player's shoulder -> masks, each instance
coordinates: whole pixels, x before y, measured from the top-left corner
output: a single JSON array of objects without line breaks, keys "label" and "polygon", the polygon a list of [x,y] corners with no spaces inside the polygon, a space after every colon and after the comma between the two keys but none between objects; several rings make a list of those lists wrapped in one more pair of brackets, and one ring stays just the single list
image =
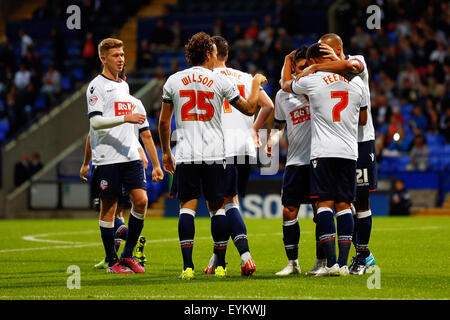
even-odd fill
[{"label": "player's shoulder", "polygon": [[275,99],[279,99],[277,100],[284,98],[282,97],[286,97],[290,95],[290,93],[283,90],[284,89],[279,89],[277,93],[276,94]]},{"label": "player's shoulder", "polygon": [[104,80],[102,76],[101,75],[97,75],[95,78],[90,81],[87,87],[87,93],[92,94],[93,94],[97,91],[99,91],[103,90],[104,84]]},{"label": "player's shoulder", "polygon": [[365,63],[365,59],[363,55],[349,55],[347,56],[348,60],[358,60],[363,63]]},{"label": "player's shoulder", "polygon": [[349,83],[350,86],[361,92],[361,93],[365,91],[365,85],[363,80],[359,77],[353,77]]}]

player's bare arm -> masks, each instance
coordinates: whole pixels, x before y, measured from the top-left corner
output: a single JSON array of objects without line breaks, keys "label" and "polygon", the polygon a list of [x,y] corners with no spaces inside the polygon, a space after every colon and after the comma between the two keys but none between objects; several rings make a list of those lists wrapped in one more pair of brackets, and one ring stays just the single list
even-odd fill
[{"label": "player's bare arm", "polygon": [[160,137],[160,141],[163,154],[162,160],[163,164],[163,169],[170,174],[174,174],[175,166],[175,162],[170,146],[171,125],[171,121],[174,110],[174,103],[164,102],[163,101],[161,110],[159,123],[158,128]]},{"label": "player's bare arm", "polygon": [[157,154],[157,151],[151,134],[150,130],[145,130],[140,133],[140,136],[144,144],[144,146],[150,159],[153,168],[152,173],[152,180],[153,182],[157,182],[161,181],[164,177],[164,174],[161,168]]},{"label": "player's bare arm", "polygon": [[264,90],[260,90],[259,93],[258,105],[262,107],[261,108],[255,121],[253,127],[252,133],[256,147],[260,147],[261,143],[259,137],[258,131],[263,127],[265,122],[272,113],[274,108],[274,105],[272,100],[267,94]]},{"label": "player's bare arm", "polygon": [[247,100],[241,97],[232,105],[241,112],[246,115],[251,116],[255,113],[258,106],[259,93],[261,84],[267,82],[266,77],[260,74],[256,74],[252,81],[252,87],[250,96]]},{"label": "player's bare arm", "polygon": [[292,77],[293,65],[293,59],[296,49],[289,54],[285,57],[285,61],[282,69],[281,76],[280,85],[283,91],[290,92],[288,93],[293,93],[291,87],[292,81],[296,80]]},{"label": "player's bare arm", "polygon": [[84,160],[80,170],[80,178],[85,181],[88,181],[87,177],[86,177],[89,171],[90,167],[89,163],[90,163],[92,156],[92,150],[90,144],[90,135],[89,133],[86,139],[85,147]]},{"label": "player's bare arm", "polygon": [[358,124],[359,126],[363,126],[367,124],[368,117],[368,113],[367,108],[366,106],[365,108],[360,110],[359,116],[359,120]]},{"label": "player's bare arm", "polygon": [[317,71],[326,71],[336,73],[351,73],[358,74],[362,72],[363,70],[362,64],[356,60],[351,60],[339,59],[339,58],[331,47],[326,44],[322,43],[320,45],[320,51],[328,53],[322,58],[329,58],[334,61],[330,61],[318,64],[315,64],[305,68],[301,74],[297,75],[297,80],[302,77],[306,76]]},{"label": "player's bare arm", "polygon": [[[271,157],[272,155],[271,149],[274,145],[278,144],[281,139],[283,135],[286,124],[285,122],[281,122],[275,121],[272,128],[270,135],[270,139],[269,137],[266,147],[266,150],[265,150],[268,157]],[[274,131],[277,130],[279,131]]]},{"label": "player's bare arm", "polygon": [[141,147],[138,147],[138,151],[142,162],[143,162],[145,170],[146,169],[148,168],[148,164],[149,162],[146,155],[144,151]]}]

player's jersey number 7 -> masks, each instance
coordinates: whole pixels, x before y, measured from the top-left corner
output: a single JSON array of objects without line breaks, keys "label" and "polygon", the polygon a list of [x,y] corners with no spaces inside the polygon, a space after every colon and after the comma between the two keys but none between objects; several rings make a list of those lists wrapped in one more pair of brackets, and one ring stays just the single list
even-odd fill
[{"label": "player's jersey number 7", "polygon": [[341,120],[340,113],[347,107],[348,103],[348,91],[331,91],[331,99],[336,98],[341,100],[333,107],[332,112],[333,122],[338,122]]},{"label": "player's jersey number 7", "polygon": [[[180,97],[189,99],[181,108],[181,121],[209,121],[213,118],[215,110],[211,103],[208,101],[214,99],[214,92],[206,91],[184,90],[179,90]],[[190,112],[197,106],[197,111],[205,111],[201,113]]]}]

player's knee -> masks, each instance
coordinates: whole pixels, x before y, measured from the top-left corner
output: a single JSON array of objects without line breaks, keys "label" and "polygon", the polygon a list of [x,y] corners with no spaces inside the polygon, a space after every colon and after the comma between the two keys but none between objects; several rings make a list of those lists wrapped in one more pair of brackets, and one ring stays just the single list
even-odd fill
[{"label": "player's knee", "polygon": [[136,198],[133,202],[133,206],[134,210],[138,210],[136,211],[142,210],[140,211],[145,210],[146,206],[147,208],[148,199],[146,194],[145,194],[141,196]]},{"label": "player's knee", "polygon": [[283,208],[283,221],[289,221],[293,220],[297,218],[298,211],[298,207],[292,206],[287,206]]}]

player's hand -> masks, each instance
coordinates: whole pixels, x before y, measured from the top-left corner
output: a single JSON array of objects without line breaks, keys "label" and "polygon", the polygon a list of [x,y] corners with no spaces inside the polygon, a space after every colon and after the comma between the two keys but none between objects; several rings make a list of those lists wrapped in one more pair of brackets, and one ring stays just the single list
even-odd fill
[{"label": "player's hand", "polygon": [[267,83],[267,78],[263,75],[258,73],[254,76],[253,80],[257,81],[259,84],[266,83]]},{"label": "player's hand", "polygon": [[80,178],[84,181],[88,181],[87,177],[86,177],[88,173],[90,168],[89,164],[85,165],[83,164],[80,170]]},{"label": "player's hand", "polygon": [[291,60],[289,61],[293,62],[294,57],[297,50],[295,50],[291,51],[288,55],[286,55],[285,59],[287,60]]},{"label": "player's hand", "polygon": [[164,178],[164,174],[161,168],[161,167],[157,166],[159,167],[154,168],[152,172],[152,181],[155,182],[159,182],[163,180]]},{"label": "player's hand", "polygon": [[301,73],[297,75],[295,80],[297,81],[301,78],[313,73],[317,71],[315,68],[315,65],[312,65],[304,69],[303,70]]},{"label": "player's hand", "polygon": [[145,169],[149,168],[148,167],[149,162],[145,153],[142,148],[138,148],[139,153],[141,161],[142,161]]},{"label": "player's hand", "polygon": [[333,60],[333,61],[337,61],[341,59],[336,55],[336,54],[334,50],[328,45],[324,43],[320,43],[320,51],[326,53],[322,58],[329,58]]},{"label": "player's hand", "polygon": [[129,114],[124,117],[125,122],[130,123],[138,124],[142,124],[144,123],[146,119],[146,115],[138,113],[132,113],[134,114]]},{"label": "player's hand", "polygon": [[167,154],[163,154],[162,160],[163,166],[164,171],[168,172],[170,174],[174,174],[175,166],[175,161],[173,156],[171,152]]},{"label": "player's hand", "polygon": [[253,139],[254,144],[256,148],[260,148],[261,147],[261,143],[260,138],[258,132],[254,129],[252,127],[251,135]]},{"label": "player's hand", "polygon": [[265,147],[265,152],[268,158],[269,156],[269,158],[272,157],[272,151],[271,149],[272,147],[270,139],[268,139],[268,141]]}]

